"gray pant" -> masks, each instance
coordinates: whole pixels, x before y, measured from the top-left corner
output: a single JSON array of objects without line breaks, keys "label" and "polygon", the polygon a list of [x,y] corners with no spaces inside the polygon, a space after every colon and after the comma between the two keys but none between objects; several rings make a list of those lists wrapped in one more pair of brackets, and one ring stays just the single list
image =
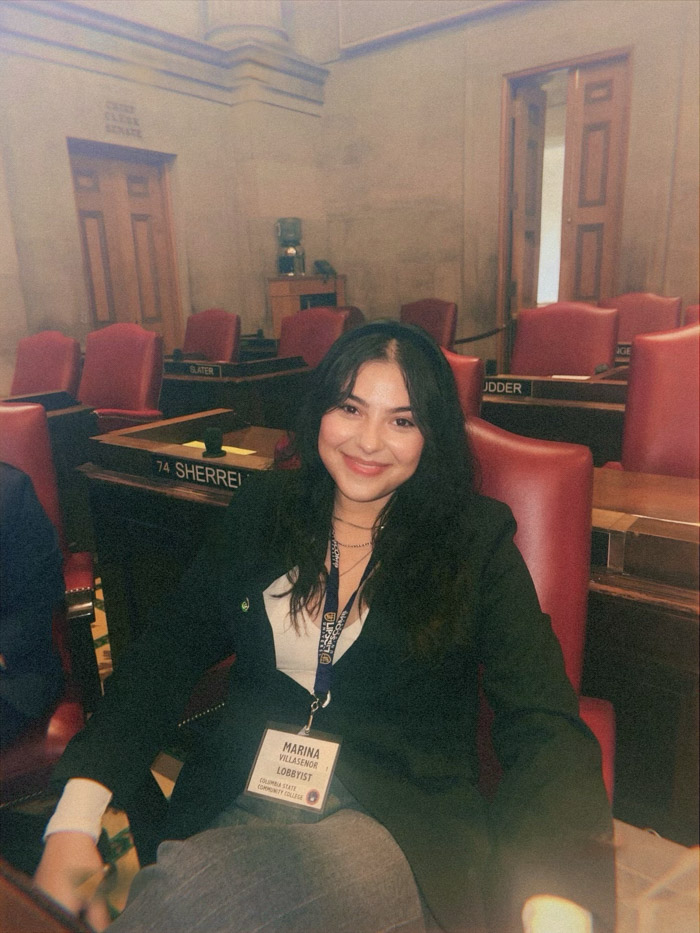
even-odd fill
[{"label": "gray pant", "polygon": [[110,927],[110,933],[296,933],[425,933],[419,894],[409,864],[390,833],[369,816],[354,809],[340,809],[317,822],[271,822],[256,814],[235,808],[235,813],[228,811],[215,827],[182,841],[166,841],[159,846],[157,863],[142,870],[133,881],[126,909]]}]

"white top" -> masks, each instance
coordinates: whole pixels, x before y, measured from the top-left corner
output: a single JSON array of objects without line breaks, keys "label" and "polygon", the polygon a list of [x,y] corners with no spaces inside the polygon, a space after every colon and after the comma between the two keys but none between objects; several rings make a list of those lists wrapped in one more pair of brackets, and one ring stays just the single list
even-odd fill
[{"label": "white top", "polygon": [[[291,621],[289,595],[283,595],[290,587],[289,575],[285,574],[270,585],[263,593],[265,608],[273,633],[277,668],[312,693],[317,665],[319,630],[304,613],[302,629],[297,635]],[[75,778],[68,781],[44,833],[44,840],[50,834],[60,831],[78,831],[88,833],[96,842],[100,835],[102,818],[113,794],[103,785],[89,779]],[[343,629],[336,646],[333,664],[352,646],[359,636],[368,613],[369,607],[365,606],[358,620],[348,628]],[[330,692],[323,706],[327,706],[331,699]]]}]

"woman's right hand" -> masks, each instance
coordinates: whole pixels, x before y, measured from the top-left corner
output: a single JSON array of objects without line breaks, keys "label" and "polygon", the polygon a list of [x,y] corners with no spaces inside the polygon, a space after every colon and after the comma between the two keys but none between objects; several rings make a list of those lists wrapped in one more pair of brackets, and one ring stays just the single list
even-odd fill
[{"label": "woman's right hand", "polygon": [[94,841],[89,834],[81,832],[59,831],[48,836],[42,857],[34,877],[34,884],[72,914],[80,916],[99,933],[109,925],[110,917],[105,898],[97,888],[104,876],[105,866]]}]

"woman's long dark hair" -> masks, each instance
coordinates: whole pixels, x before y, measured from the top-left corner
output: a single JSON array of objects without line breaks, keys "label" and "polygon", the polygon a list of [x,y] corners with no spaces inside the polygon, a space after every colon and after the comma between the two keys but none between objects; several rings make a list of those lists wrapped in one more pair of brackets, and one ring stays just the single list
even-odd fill
[{"label": "woman's long dark hair", "polygon": [[298,574],[291,586],[291,616],[297,629],[302,608],[316,609],[324,595],[326,576],[325,561],[336,487],[318,454],[318,437],[322,415],[343,403],[352,392],[359,368],[370,360],[394,360],[403,372],[414,417],[425,441],[417,471],[398,488],[382,512],[374,534],[375,569],[363,588],[362,598],[368,605],[386,604],[405,625],[417,650],[428,651],[433,644],[449,642],[456,636],[463,601],[459,598],[462,570],[470,501],[473,491],[473,468],[453,374],[439,346],[421,329],[389,319],[368,323],[339,337],[312,375],[310,388],[298,417],[293,445],[301,466],[291,473],[278,513],[274,538],[289,567],[298,567]]}]

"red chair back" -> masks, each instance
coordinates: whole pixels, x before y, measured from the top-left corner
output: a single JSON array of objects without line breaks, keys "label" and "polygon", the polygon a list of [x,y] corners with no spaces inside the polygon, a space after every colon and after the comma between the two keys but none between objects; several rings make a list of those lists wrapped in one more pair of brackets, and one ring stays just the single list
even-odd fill
[{"label": "red chair back", "polygon": [[239,315],[220,308],[210,308],[191,315],[187,321],[183,349],[184,354],[201,354],[209,361],[235,362],[239,356],[241,323]]},{"label": "red chair back", "polygon": [[280,340],[278,347],[278,357],[302,356],[309,366],[314,367],[319,363],[334,341],[347,330],[350,317],[350,310],[326,307],[316,307],[300,311],[282,319]]},{"label": "red chair back", "polygon": [[695,477],[699,476],[699,405],[698,398],[700,325],[693,324],[663,332],[635,336],[632,346],[622,445],[622,466],[624,470],[656,474]]},{"label": "red chair back", "polygon": [[603,309],[590,304],[574,302],[560,302],[540,308],[523,309],[519,312],[515,339],[510,364],[511,373],[536,376],[567,375],[591,376],[601,366],[611,368],[614,364],[617,341],[617,313],[615,309]]},{"label": "red chair back", "polygon": [[452,350],[455,338],[457,321],[457,307],[456,303],[434,298],[429,298],[402,305],[400,309],[400,320],[405,323],[413,324],[428,332],[441,347]]},{"label": "red chair back", "polygon": [[[518,525],[515,541],[530,571],[542,609],[550,616],[553,630],[561,645],[566,672],[576,692],[580,693],[586,626],[590,563],[593,474],[592,456],[589,448],[580,445],[527,438],[507,432],[478,418],[471,418],[468,435],[480,470],[482,492],[509,504]],[[615,717],[612,705],[605,700],[579,696],[579,713],[600,743],[602,755],[602,775],[609,799],[614,799]],[[493,792],[501,773],[490,739],[491,711],[484,704],[478,740],[482,769],[480,785],[487,795]]]},{"label": "red chair back", "polygon": [[671,329],[680,326],[681,298],[660,296],[649,292],[631,292],[597,302],[600,307],[618,309],[618,342],[630,343],[637,334]]},{"label": "red chair back", "polygon": [[64,391],[76,399],[80,374],[81,350],[77,339],[68,337],[56,330],[48,330],[23,338],[18,342],[13,378],[10,391],[11,395],[23,395],[54,391]]},{"label": "red chair back", "polygon": [[686,305],[684,316],[684,324],[686,325],[700,322],[700,304]]},{"label": "red chair back", "polygon": [[78,393],[79,401],[96,409],[101,431],[114,429],[130,423],[160,418],[163,414],[157,410],[163,374],[163,342],[161,336],[134,323],[118,323],[87,334],[84,365]]},{"label": "red chair back", "polygon": [[543,611],[550,615],[553,628],[561,644],[568,676],[576,690],[580,689],[590,573],[593,472],[592,456],[589,448],[581,445],[535,439],[515,435],[477,418],[470,421],[469,434],[475,456],[480,468],[481,492],[508,504],[519,526],[515,539],[532,576]]},{"label": "red chair back", "polygon": [[462,410],[466,418],[479,416],[481,408],[484,382],[484,363],[480,358],[458,354],[442,348],[445,356],[453,372],[455,379],[459,399]]},{"label": "red chair back", "polygon": [[353,306],[344,306],[333,309],[337,311],[347,312],[347,318],[344,332],[351,330],[365,323],[365,315],[360,308]]},{"label": "red chair back", "polygon": [[1,403],[0,408],[0,459],[26,473],[32,481],[38,500],[57,531],[62,550],[67,549],[58,495],[57,483],[45,410],[41,405],[25,403]]}]

